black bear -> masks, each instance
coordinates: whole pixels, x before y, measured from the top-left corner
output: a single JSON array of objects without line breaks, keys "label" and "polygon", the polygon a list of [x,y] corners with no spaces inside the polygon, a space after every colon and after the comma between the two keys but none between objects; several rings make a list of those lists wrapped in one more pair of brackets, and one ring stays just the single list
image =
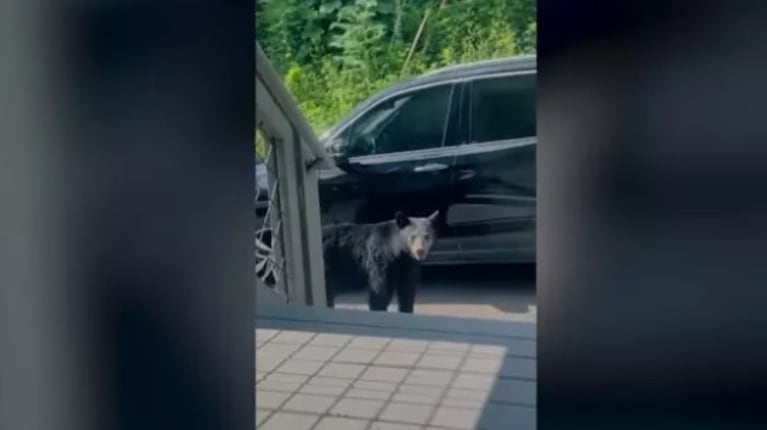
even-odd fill
[{"label": "black bear", "polygon": [[346,223],[330,225],[323,228],[323,248],[325,260],[325,276],[328,307],[334,307],[335,291],[341,287],[366,285],[369,296],[369,310],[374,311],[386,311],[395,291],[398,301],[399,311],[403,313],[413,313],[416,287],[418,283],[420,264],[427,257],[435,238],[434,223],[439,213],[438,211],[427,217],[407,217],[401,212],[397,212],[393,220],[371,224],[356,224]]}]

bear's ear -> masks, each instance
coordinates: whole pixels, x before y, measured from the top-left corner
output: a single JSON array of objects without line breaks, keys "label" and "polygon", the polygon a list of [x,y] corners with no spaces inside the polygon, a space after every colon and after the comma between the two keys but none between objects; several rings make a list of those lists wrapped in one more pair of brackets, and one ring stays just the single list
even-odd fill
[{"label": "bear's ear", "polygon": [[399,228],[403,228],[409,224],[410,222],[409,218],[401,211],[397,211],[395,214],[395,219],[396,223]]},{"label": "bear's ear", "polygon": [[428,216],[429,221],[433,223],[437,218],[439,215],[439,210],[438,210]]}]

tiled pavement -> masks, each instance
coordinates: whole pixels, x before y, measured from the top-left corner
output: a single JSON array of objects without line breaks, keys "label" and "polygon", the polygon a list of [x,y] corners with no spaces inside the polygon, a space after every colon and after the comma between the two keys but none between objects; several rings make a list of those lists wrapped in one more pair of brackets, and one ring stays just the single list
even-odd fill
[{"label": "tiled pavement", "polygon": [[[522,339],[511,337],[494,342],[494,336],[476,337],[461,332],[452,337],[437,329],[432,330],[415,316],[381,315],[367,327],[351,323],[370,314],[358,311],[329,311],[318,321],[295,321],[291,318],[258,317],[256,333],[256,410],[257,428],[267,430],[360,430],[535,429],[536,365],[534,352],[529,349],[511,350]],[[440,318],[420,316],[439,327],[448,325]],[[418,328],[402,332],[403,326],[414,325]],[[351,319],[334,317],[353,313]],[[397,320],[393,326],[380,322]],[[474,326],[475,331],[484,331],[481,326]]]}]

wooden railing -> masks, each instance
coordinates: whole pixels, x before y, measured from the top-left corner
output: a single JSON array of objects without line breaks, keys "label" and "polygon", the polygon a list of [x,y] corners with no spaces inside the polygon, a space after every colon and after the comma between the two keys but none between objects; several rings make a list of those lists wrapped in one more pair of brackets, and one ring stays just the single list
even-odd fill
[{"label": "wooden railing", "polygon": [[256,128],[263,138],[264,146],[263,151],[257,151],[256,162],[256,201],[257,229],[255,242],[257,287],[263,291],[267,287],[285,302],[309,305],[325,306],[324,270],[321,241],[320,213],[318,187],[318,169],[332,165],[332,160],[328,157],[298,105],[285,87],[280,77],[257,42],[256,47]]}]

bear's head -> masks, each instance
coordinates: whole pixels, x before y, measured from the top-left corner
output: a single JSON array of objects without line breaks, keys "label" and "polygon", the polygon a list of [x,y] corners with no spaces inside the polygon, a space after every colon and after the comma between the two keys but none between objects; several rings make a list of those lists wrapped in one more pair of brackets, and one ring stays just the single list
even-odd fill
[{"label": "bear's head", "polygon": [[435,239],[436,231],[434,224],[440,212],[436,211],[428,217],[407,217],[401,212],[395,213],[395,220],[401,240],[406,252],[413,258],[418,261],[422,261],[426,259],[433,244]]}]

